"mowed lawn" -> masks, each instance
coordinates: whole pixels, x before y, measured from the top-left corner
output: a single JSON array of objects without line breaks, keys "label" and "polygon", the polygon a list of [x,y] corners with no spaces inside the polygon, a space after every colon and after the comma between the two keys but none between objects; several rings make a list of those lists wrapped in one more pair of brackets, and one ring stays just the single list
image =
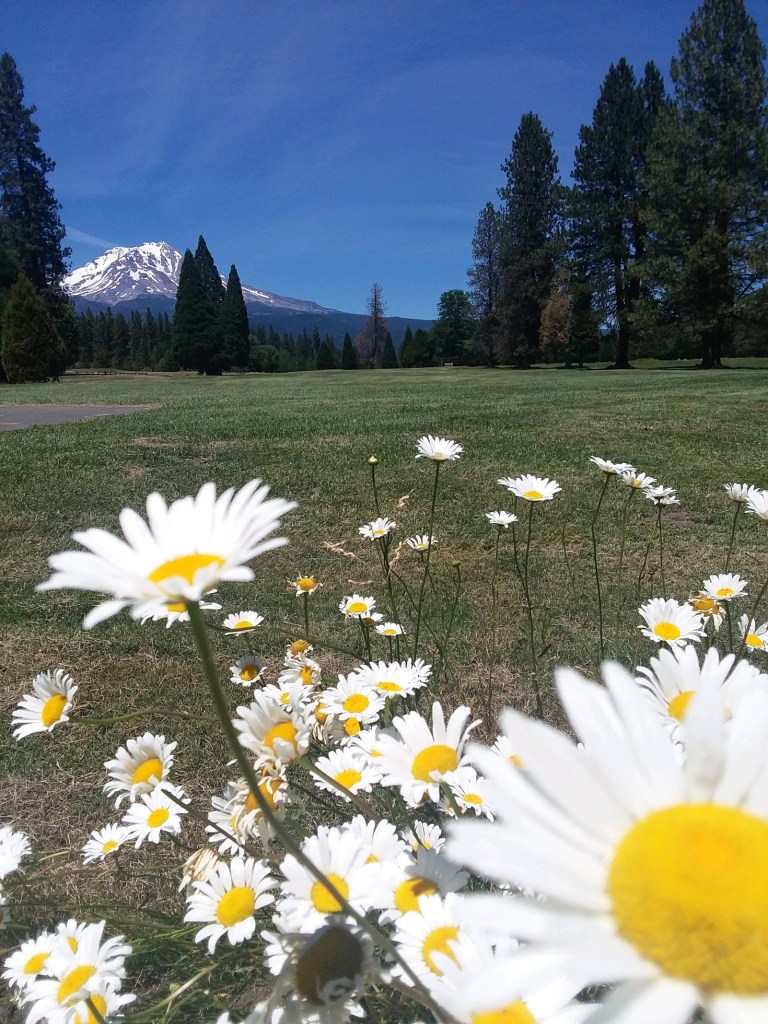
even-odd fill
[{"label": "mowed lawn", "polygon": [[[290,545],[257,560],[255,584],[224,586],[218,596],[226,612],[255,609],[267,618],[251,646],[268,658],[273,681],[287,640],[301,633],[301,605],[286,582],[300,574],[314,574],[324,585],[310,601],[319,659],[329,675],[353,667],[360,634],[337,611],[340,599],[354,592],[373,596],[386,611],[386,592],[372,544],[358,536],[358,527],[375,516],[368,457],[376,455],[380,512],[398,521],[395,540],[426,531],[435,465],[415,458],[417,438],[427,433],[455,439],[465,447],[460,461],[442,466],[440,476],[429,624],[420,654],[431,657],[454,619],[436,693],[449,710],[466,701],[482,716],[492,674],[495,712],[506,702],[533,709],[526,603],[514,566],[512,531],[500,536],[495,639],[491,632],[495,536],[483,513],[513,507],[511,496],[496,479],[528,472],[556,479],[564,489],[553,501],[533,507],[530,571],[539,679],[549,719],[559,718],[551,684],[554,666],[570,663],[593,673],[599,660],[591,524],[604,479],[588,456],[627,461],[678,491],[682,504],[663,513],[667,594],[684,600],[724,564],[733,515],[722,484],[737,481],[768,487],[765,440],[768,369],[748,368],[715,373],[655,368],[630,372],[537,370],[522,372],[457,369],[223,377],[65,378],[61,384],[1,388],[0,403],[157,404],[136,414],[0,433],[0,630],[0,801],[3,817],[31,834],[37,849],[60,851],[23,915],[27,919],[95,918],[127,884],[135,910],[122,918],[141,952],[141,929],[177,929],[184,903],[175,893],[179,856],[170,845],[152,853],[146,878],[139,869],[145,854],[131,857],[130,875],[117,878],[107,865],[82,866],[78,852],[91,830],[119,817],[102,797],[103,763],[125,739],[151,729],[179,742],[173,777],[205,806],[229,775],[217,730],[174,714],[207,712],[207,694],[185,626],[139,625],[124,614],[86,633],[79,624],[93,601],[88,594],[34,590],[48,575],[47,556],[74,547],[71,532],[96,525],[117,532],[119,511],[127,505],[141,510],[147,493],[156,489],[170,499],[195,492],[208,479],[225,489],[258,476],[299,507],[283,521]],[[661,593],[655,511],[639,494],[629,508],[623,588],[616,588],[620,517],[627,491],[610,486],[595,528],[603,590],[606,654],[628,663],[648,661],[655,649],[638,634],[637,604]],[[153,709],[124,723],[69,727],[17,743],[10,736],[10,714],[37,671],[66,668],[79,684],[77,711],[101,718]],[[740,522],[732,568],[747,578],[754,595],[768,574],[768,525],[747,515]],[[215,635],[214,647],[223,675],[251,641]],[[402,547],[395,569],[416,593],[422,571],[418,555]],[[519,507],[518,552],[524,555],[528,510]],[[190,826],[189,845],[205,841],[200,824]],[[190,973],[206,961],[191,947]],[[248,697],[232,687],[232,708]],[[388,657],[382,640],[373,656]],[[157,944],[147,948],[157,968]]]}]

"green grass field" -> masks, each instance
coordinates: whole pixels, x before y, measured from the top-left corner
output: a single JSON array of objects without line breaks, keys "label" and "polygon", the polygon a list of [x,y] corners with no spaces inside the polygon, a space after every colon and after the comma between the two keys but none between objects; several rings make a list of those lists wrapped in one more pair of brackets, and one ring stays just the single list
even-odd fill
[{"label": "green grass field", "polygon": [[[550,685],[554,666],[567,663],[594,672],[599,659],[590,524],[603,482],[589,455],[630,462],[678,491],[681,505],[665,512],[665,562],[668,595],[685,600],[711,572],[723,571],[733,512],[722,485],[733,480],[768,487],[764,437],[768,369],[743,367],[732,372],[699,373],[684,369],[645,369],[627,373],[456,369],[227,377],[75,377],[57,384],[0,389],[0,403],[152,404],[158,407],[130,415],[0,433],[0,623],[4,640],[0,652],[0,801],[10,819],[44,849],[75,851],[56,860],[41,899],[92,918],[117,884],[109,868],[81,865],[77,852],[92,830],[115,816],[100,794],[104,761],[128,737],[152,728],[178,740],[178,782],[203,799],[222,780],[222,743],[212,730],[156,714],[114,726],[63,729],[16,744],[9,734],[10,713],[38,670],[64,667],[80,683],[78,710],[102,717],[152,708],[199,711],[207,695],[185,627],[140,626],[123,615],[85,633],[79,624],[92,602],[84,593],[34,591],[48,575],[47,556],[74,547],[70,533],[93,525],[116,531],[121,507],[141,508],[150,490],[174,498],[195,492],[208,479],[224,489],[260,476],[276,494],[299,503],[283,524],[291,545],[259,559],[255,584],[223,587],[219,595],[226,612],[254,608],[267,617],[257,644],[276,670],[286,640],[301,631],[301,607],[285,581],[299,574],[314,574],[324,586],[312,599],[313,631],[329,643],[319,659],[328,672],[346,671],[354,662],[337,648],[358,649],[359,635],[343,623],[337,604],[346,593],[373,594],[382,607],[387,597],[372,545],[358,536],[357,527],[375,516],[367,458],[375,454],[381,513],[398,521],[397,539],[426,530],[434,467],[414,457],[417,438],[428,433],[449,437],[465,446],[461,460],[441,468],[433,568],[436,590],[451,596],[460,572],[453,636],[441,672],[438,695],[449,708],[466,701],[483,714],[492,650],[496,649],[495,708],[506,702],[533,708],[525,601],[514,570],[511,533],[501,536],[496,640],[490,632],[494,536],[482,513],[513,505],[496,479],[528,472],[557,479],[564,490],[554,501],[534,508],[531,572],[539,672],[549,718],[558,715]],[[625,492],[609,489],[597,527],[608,655],[631,664],[655,653],[638,632],[637,603],[660,593],[654,509],[638,495],[629,511],[624,591],[615,588],[619,514]],[[768,575],[767,526],[754,517],[741,519],[732,567],[750,581],[753,595]],[[140,926],[181,920],[173,879],[131,878]],[[244,638],[214,638],[222,672],[243,652]],[[411,586],[419,584],[419,557],[404,549],[396,566]],[[429,622],[439,640],[446,620],[437,604]],[[189,951],[192,965],[204,962],[199,950]],[[170,903],[153,911],[158,892]]]}]

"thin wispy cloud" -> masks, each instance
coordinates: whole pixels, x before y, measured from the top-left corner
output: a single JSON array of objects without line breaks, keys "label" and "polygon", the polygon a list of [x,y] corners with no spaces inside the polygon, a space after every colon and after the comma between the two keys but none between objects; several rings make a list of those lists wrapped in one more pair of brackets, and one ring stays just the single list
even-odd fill
[{"label": "thin wispy cloud", "polygon": [[66,236],[69,240],[96,247],[103,250],[115,247],[117,243],[108,241],[82,231],[69,225],[65,225]]}]

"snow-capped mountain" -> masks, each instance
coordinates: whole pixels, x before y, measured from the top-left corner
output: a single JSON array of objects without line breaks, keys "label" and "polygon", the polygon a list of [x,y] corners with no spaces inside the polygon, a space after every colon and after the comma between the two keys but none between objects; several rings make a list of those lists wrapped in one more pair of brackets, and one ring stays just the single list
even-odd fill
[{"label": "snow-capped mountain", "polygon": [[[64,280],[64,288],[71,296],[110,306],[126,302],[134,303],[144,297],[160,296],[175,302],[182,259],[182,255],[165,242],[145,242],[137,247],[115,247],[67,275]],[[242,290],[246,305],[264,312],[269,309],[320,314],[332,312],[314,302],[286,297],[243,285]]]}]

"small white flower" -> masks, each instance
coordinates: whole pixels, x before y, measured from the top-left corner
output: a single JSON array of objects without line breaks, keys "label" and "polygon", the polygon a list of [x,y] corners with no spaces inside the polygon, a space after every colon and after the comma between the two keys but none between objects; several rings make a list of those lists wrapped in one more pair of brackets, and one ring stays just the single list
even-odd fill
[{"label": "small white flower", "polygon": [[399,623],[391,622],[383,622],[376,625],[375,629],[377,633],[383,636],[392,637],[404,635],[403,627]]},{"label": "small white flower", "polygon": [[444,438],[428,435],[420,438],[417,444],[417,452],[416,459],[424,457],[434,461],[456,461],[463,451],[463,447],[454,441]]},{"label": "small white flower", "polygon": [[177,787],[167,786],[163,788],[156,788],[152,792],[143,794],[137,802],[131,804],[121,820],[127,828],[130,840],[136,840],[135,846],[137,850],[145,840],[158,845],[162,833],[177,835],[181,832],[181,815],[186,814],[186,810],[173,800],[169,794],[173,793],[180,800],[185,799],[183,792]]},{"label": "small white flower", "polygon": [[364,619],[371,616],[376,603],[373,597],[365,597],[356,593],[343,598],[339,605],[339,609],[345,616],[360,619]]},{"label": "small white flower", "polygon": [[266,661],[258,656],[250,655],[245,655],[237,660],[234,664],[230,666],[230,676],[231,682],[244,687],[255,686],[262,678],[267,665]]},{"label": "small white flower", "polygon": [[752,493],[759,490],[752,485],[746,484],[733,483],[723,485],[730,500],[738,504],[747,504]]},{"label": "small white flower", "polygon": [[501,478],[497,482],[506,488],[517,497],[530,502],[548,501],[553,499],[562,489],[556,481],[548,478],[541,478],[528,473],[516,478]]},{"label": "small white flower", "polygon": [[746,588],[747,584],[738,574],[727,573],[714,574],[704,581],[703,588],[704,592],[720,603],[730,601],[737,597],[747,596]]},{"label": "small white flower", "polygon": [[0,831],[0,880],[17,871],[22,858],[31,854],[32,850],[29,838],[24,832],[14,830],[9,826],[1,826]]},{"label": "small white flower", "polygon": [[104,860],[109,854],[113,853],[132,837],[130,830],[124,825],[112,823],[107,825],[103,829],[92,831],[91,837],[82,849],[83,862],[87,864],[97,860]]},{"label": "small white flower", "polygon": [[358,533],[365,538],[373,541],[382,539],[392,532],[398,524],[387,517],[380,517],[358,528]]},{"label": "small white flower", "polygon": [[518,521],[518,517],[511,513],[501,510],[484,513],[491,525],[495,525],[506,529],[513,523]]},{"label": "small white flower", "polygon": [[596,456],[592,456],[588,459],[599,468],[605,475],[618,475],[624,473],[630,473],[634,472],[634,467],[628,463],[615,463],[609,460],[605,460]]},{"label": "small white flower", "polygon": [[740,620],[739,625],[740,633],[743,639],[746,648],[752,650],[760,650],[764,651],[768,650],[768,622],[757,625],[754,618],[750,619],[747,615],[743,615]]},{"label": "small white flower", "polygon": [[56,669],[55,672],[41,672],[32,681],[34,693],[24,696],[12,714],[13,735],[18,740],[37,732],[50,732],[58,725],[69,720],[68,712],[72,709],[75,694],[78,689],[71,676],[62,669]]},{"label": "small white flower", "polygon": [[195,942],[208,941],[208,950],[212,954],[219,939],[226,936],[231,945],[244,942],[254,934],[256,926],[255,913],[261,908],[274,902],[274,895],[268,891],[276,886],[277,880],[269,874],[269,868],[264,861],[239,856],[233,858],[230,862],[220,861],[207,876],[198,882],[188,898],[188,910],[183,920],[190,922],[208,922],[195,935]]},{"label": "small white flower", "polygon": [[315,766],[336,782],[336,787],[318,776],[313,781],[318,788],[332,793],[347,802],[351,802],[349,797],[339,791],[339,786],[353,795],[361,792],[371,792],[374,786],[379,780],[379,774],[372,762],[362,751],[347,747],[329,751],[328,756],[318,757]]},{"label": "small white flower", "polygon": [[704,635],[702,616],[698,614],[687,604],[681,604],[672,599],[652,598],[640,607],[639,613],[647,625],[638,627],[645,636],[657,643],[666,642],[671,646],[685,644],[688,640],[699,641]]},{"label": "small white flower", "polygon": [[643,472],[638,472],[634,468],[620,472],[619,477],[624,484],[634,490],[644,490],[652,486],[655,482],[655,478],[651,477]]},{"label": "small white flower", "polygon": [[412,549],[419,552],[423,552],[437,545],[437,538],[433,534],[431,539],[429,535],[417,535],[406,538],[406,544]]},{"label": "small white flower", "polygon": [[655,487],[651,486],[644,488],[645,497],[654,504],[664,506],[678,504],[680,503],[673,488],[659,485]]},{"label": "small white flower", "polygon": [[129,739],[124,747],[119,747],[114,758],[104,763],[111,779],[104,786],[105,795],[109,797],[118,795],[114,806],[118,807],[127,798],[132,802],[144,794],[150,792],[166,780],[174,761],[173,753],[177,746],[176,742],[167,743],[164,736],[146,732],[142,736]]},{"label": "small white flower", "polygon": [[764,521],[768,521],[768,490],[760,490],[753,488],[749,493],[746,505],[746,512],[757,516]]},{"label": "small white flower", "polygon": [[250,610],[230,614],[223,622],[223,626],[227,631],[229,635],[251,632],[259,626],[264,621],[264,617],[255,611]]}]

